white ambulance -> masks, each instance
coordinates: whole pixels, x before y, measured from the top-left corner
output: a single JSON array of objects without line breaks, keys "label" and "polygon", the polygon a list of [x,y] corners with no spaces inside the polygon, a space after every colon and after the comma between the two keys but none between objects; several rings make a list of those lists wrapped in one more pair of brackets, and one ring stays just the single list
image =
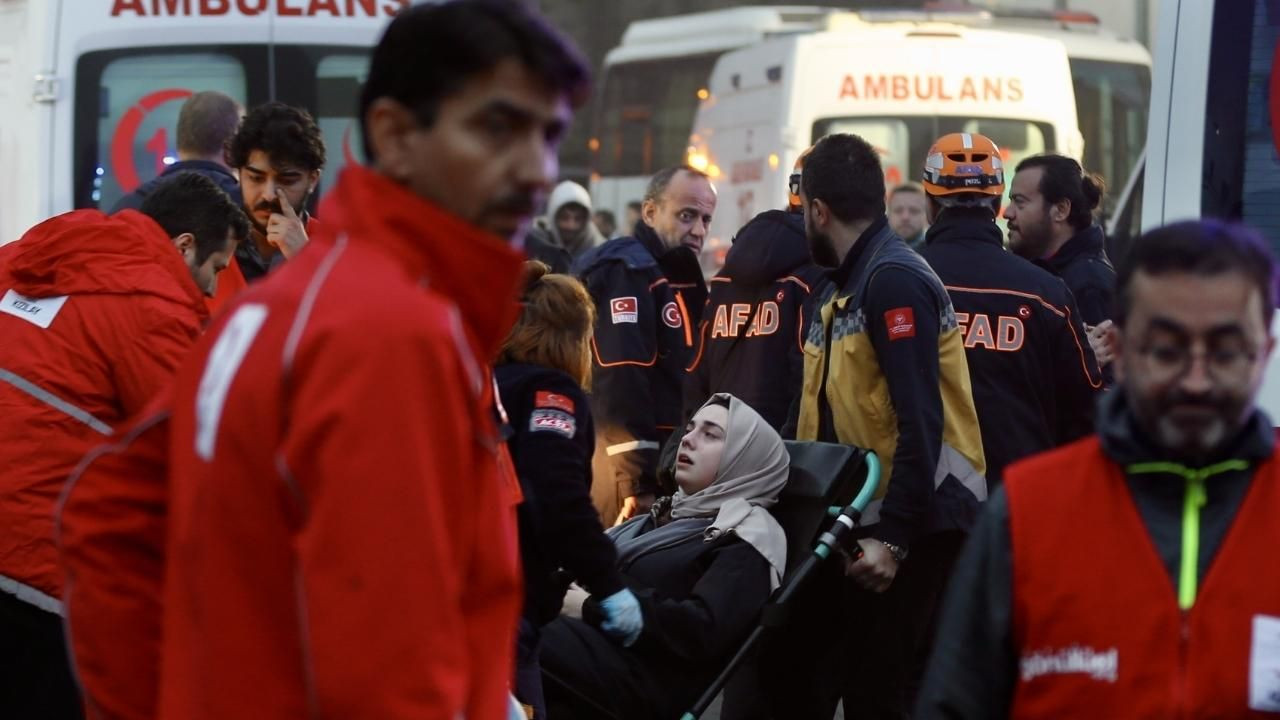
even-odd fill
[{"label": "white ambulance", "polygon": [[987,134],[1001,147],[1005,165],[1011,168],[1025,156],[1051,150],[1079,158],[1083,150],[1068,59],[1062,42],[1031,35],[938,22],[866,22],[854,14],[831,15],[828,31],[770,39],[722,56],[711,75],[708,97],[699,104],[688,151],[688,162],[710,173],[719,188],[719,201],[707,242],[712,266],[735,232],[759,211],[784,205],[786,182],[798,153],[830,133],[856,133],[869,141],[880,152],[888,186],[914,178],[931,142],[951,131]]},{"label": "white ambulance", "polygon": [[116,200],[176,160],[175,118],[184,99],[201,90],[223,91],[250,107],[273,99],[308,108],[317,119],[327,147],[326,180],[359,154],[356,101],[367,68],[368,53],[388,19],[410,0],[0,0],[0,243],[12,241],[35,222],[72,208],[111,207]]}]

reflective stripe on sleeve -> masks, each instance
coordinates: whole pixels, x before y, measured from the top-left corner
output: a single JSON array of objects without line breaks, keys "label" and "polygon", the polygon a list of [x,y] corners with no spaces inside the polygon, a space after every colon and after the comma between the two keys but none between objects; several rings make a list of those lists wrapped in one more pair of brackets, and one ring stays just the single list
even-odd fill
[{"label": "reflective stripe on sleeve", "polygon": [[608,446],[606,450],[608,456],[613,456],[624,453],[639,450],[652,449],[656,450],[660,448],[659,442],[636,440]]},{"label": "reflective stripe on sleeve", "polygon": [[91,428],[101,434],[109,436],[112,432],[112,428],[107,424],[86,411],[62,399],[24,378],[6,369],[0,368],[0,380],[10,385],[49,406],[54,408]]}]

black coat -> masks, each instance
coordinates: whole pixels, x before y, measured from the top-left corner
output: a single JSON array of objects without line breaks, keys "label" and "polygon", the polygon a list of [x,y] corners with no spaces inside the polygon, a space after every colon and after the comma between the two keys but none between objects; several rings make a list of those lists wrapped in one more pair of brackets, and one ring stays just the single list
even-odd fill
[{"label": "black coat", "polygon": [[1105,237],[1101,228],[1095,225],[1078,232],[1051,257],[1040,260],[1036,263],[1063,280],[1074,297],[1084,323],[1091,326],[1113,317],[1116,280],[1116,273],[1105,251]]},{"label": "black coat", "polygon": [[726,535],[708,544],[700,536],[643,554],[621,568],[629,586],[640,601],[645,622],[642,635],[633,647],[625,648],[586,622],[562,616],[544,628],[541,662],[545,671],[623,719],[664,720],[677,717],[699,696],[756,623],[760,611],[770,594],[771,566],[756,549],[733,536]]},{"label": "black coat", "polygon": [[685,383],[683,418],[687,420],[714,393],[729,392],[753,407],[776,431],[782,428],[803,380],[803,343],[809,327],[811,301],[828,281],[824,272],[812,262],[806,241],[803,214],[772,210],[757,215],[737,233],[723,269],[711,280],[708,300],[700,325],[701,350]]},{"label": "black coat", "polygon": [[1094,402],[1103,380],[1073,299],[1061,279],[1004,249],[1002,233],[992,218],[954,209],[945,211],[928,231],[927,246],[921,253],[947,288],[959,323],[965,333],[966,357],[982,436],[989,486],[993,488],[1001,481],[1004,468],[1015,460],[1071,442],[1093,431]]},{"label": "black coat", "polygon": [[158,176],[144,183],[132,192],[121,198],[111,209],[111,214],[124,209],[139,209],[144,199],[159,185],[179,172],[190,171],[203,175],[214,181],[232,200],[238,206],[242,206],[242,195],[238,182],[228,169],[214,162],[201,160],[177,161],[169,166]]},{"label": "black coat", "polygon": [[622,577],[616,567],[616,553],[590,500],[591,462],[595,439],[587,398],[571,377],[559,371],[535,365],[511,363],[495,367],[495,378],[514,434],[507,440],[525,500],[518,508],[519,539],[525,583],[524,617],[537,626],[556,618],[566,589],[555,571],[563,567],[591,592],[605,598],[623,588]]},{"label": "black coat", "polygon": [[597,478],[596,483],[612,483],[623,497],[657,491],[656,469],[660,443],[681,423],[683,377],[696,354],[696,324],[707,295],[697,256],[685,246],[667,250],[652,228],[639,221],[634,236],[614,239],[585,253],[576,260],[572,271],[581,277],[595,304],[597,316],[592,345],[593,355],[592,408],[599,432],[607,439],[610,460],[621,470],[612,478]]}]

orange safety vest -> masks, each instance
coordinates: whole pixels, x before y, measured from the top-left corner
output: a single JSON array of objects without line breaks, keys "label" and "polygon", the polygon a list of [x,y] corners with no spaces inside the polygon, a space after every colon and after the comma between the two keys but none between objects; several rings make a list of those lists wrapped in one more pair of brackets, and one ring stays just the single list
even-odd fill
[{"label": "orange safety vest", "polygon": [[1095,436],[1013,466],[1006,477],[1012,548],[1014,641],[1019,655],[1019,673],[1012,704],[1014,718],[1055,718],[1087,715],[1096,718],[1269,717],[1280,710],[1280,577],[1274,556],[1280,544],[1280,468],[1274,455],[1257,468],[1247,494],[1188,611],[1180,609],[1174,586],[1149,536],[1125,481],[1124,469],[1105,456]]}]

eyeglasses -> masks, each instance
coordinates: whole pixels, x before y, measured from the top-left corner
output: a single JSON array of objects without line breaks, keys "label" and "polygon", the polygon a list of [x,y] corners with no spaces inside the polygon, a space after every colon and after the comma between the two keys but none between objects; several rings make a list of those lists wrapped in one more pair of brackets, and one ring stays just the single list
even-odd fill
[{"label": "eyeglasses", "polygon": [[1226,346],[1194,349],[1185,343],[1155,343],[1138,349],[1146,361],[1148,375],[1157,382],[1167,382],[1182,378],[1189,372],[1194,361],[1198,358],[1204,362],[1206,372],[1219,382],[1236,382],[1247,374],[1257,356],[1257,352],[1247,347]]},{"label": "eyeglasses", "polygon": [[791,194],[799,198],[800,193],[801,173],[792,173],[789,177],[789,189]]}]

